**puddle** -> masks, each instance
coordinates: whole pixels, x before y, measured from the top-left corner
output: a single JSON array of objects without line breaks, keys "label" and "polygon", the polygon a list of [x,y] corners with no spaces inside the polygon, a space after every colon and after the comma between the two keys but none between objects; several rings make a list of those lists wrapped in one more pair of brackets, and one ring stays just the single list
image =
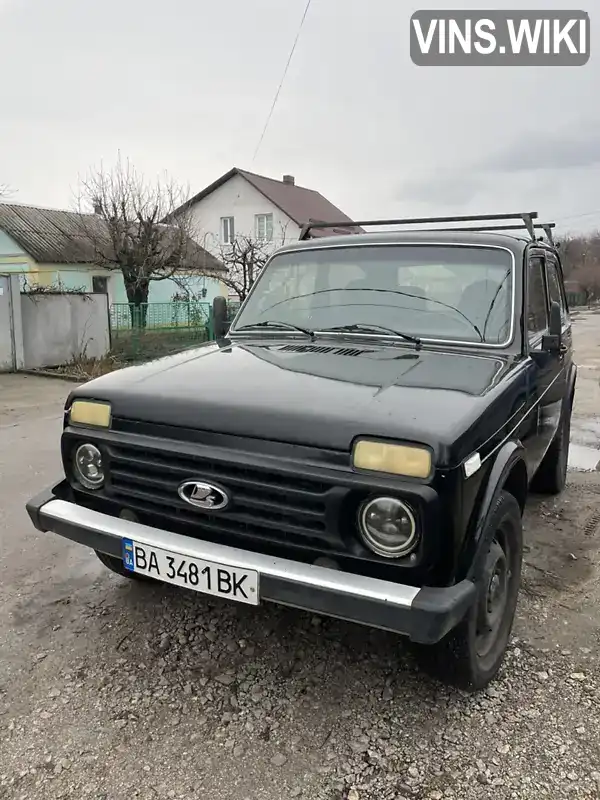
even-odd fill
[{"label": "puddle", "polygon": [[600,461],[600,418],[573,418],[571,422],[571,432],[568,463],[569,469],[583,471],[596,471]]},{"label": "puddle", "polygon": [[600,460],[600,450],[592,447],[571,442],[569,447],[568,468],[572,470],[587,471],[593,471],[597,470]]},{"label": "puddle", "polygon": [[571,444],[575,443],[583,445],[592,449],[596,449],[600,450],[600,419],[594,418],[580,419],[572,418],[571,425]]}]

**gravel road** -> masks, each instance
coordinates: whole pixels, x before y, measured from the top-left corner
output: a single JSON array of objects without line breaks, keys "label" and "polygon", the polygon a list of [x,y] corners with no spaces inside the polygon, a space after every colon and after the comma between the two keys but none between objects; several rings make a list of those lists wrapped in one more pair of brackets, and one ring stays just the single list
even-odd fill
[{"label": "gravel road", "polygon": [[[225,800],[304,798],[319,800],[379,800],[503,798],[600,798],[600,473],[571,470],[567,489],[559,499],[531,498],[526,514],[526,562],[517,622],[506,665],[499,679],[484,693],[473,696],[440,686],[419,673],[403,641],[389,634],[270,605],[254,609],[155,584],[136,584],[106,571],[89,550],[32,529],[24,511],[25,499],[51,482],[59,473],[58,446],[61,407],[70,384],[25,376],[0,376],[0,798],[31,800],[46,798]],[[576,348],[580,374],[573,432],[575,444],[589,452],[600,445],[600,315],[582,315],[576,322]]]}]

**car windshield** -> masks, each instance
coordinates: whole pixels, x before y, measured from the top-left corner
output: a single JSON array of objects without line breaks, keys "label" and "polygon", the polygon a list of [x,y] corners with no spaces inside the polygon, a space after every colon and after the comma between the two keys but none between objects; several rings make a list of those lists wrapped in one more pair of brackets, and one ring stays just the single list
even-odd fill
[{"label": "car windshield", "polygon": [[[243,326],[263,325],[262,331],[292,326],[317,331],[356,326],[353,332],[362,334],[369,325],[380,335],[393,335],[393,330],[419,338],[478,343],[501,344],[507,340],[511,326],[512,258],[509,252],[500,248],[438,245],[400,245],[380,246],[359,245],[350,247],[327,247],[286,252],[276,255],[262,272],[232,328],[233,334]],[[274,324],[264,326],[267,320]]]}]

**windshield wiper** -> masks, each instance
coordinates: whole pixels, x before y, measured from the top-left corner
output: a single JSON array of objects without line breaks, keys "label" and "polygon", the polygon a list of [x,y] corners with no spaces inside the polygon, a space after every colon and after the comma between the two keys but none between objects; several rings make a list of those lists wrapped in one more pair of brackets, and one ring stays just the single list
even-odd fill
[{"label": "windshield wiper", "polygon": [[323,329],[323,332],[350,332],[352,331],[368,333],[375,333],[382,332],[399,337],[415,344],[417,350],[421,349],[422,343],[420,338],[401,332],[389,327],[377,324],[372,324],[354,323]]},{"label": "windshield wiper", "polygon": [[242,331],[268,327],[291,330],[303,333],[311,338],[314,338],[314,332],[309,329],[286,322],[275,320],[265,320],[265,321],[243,325],[240,327],[235,329],[232,333],[237,333]]},{"label": "windshield wiper", "polygon": [[272,304],[265,309],[265,312],[283,303],[289,302],[293,300],[325,293],[344,291],[355,292],[369,291],[379,293],[386,293],[399,295],[427,301],[441,306],[447,308],[461,316],[476,332],[481,342],[485,342],[484,337],[475,323],[455,306],[436,299],[392,289],[376,288],[372,287],[363,289],[353,288],[347,289],[339,288],[318,290],[289,297]]}]

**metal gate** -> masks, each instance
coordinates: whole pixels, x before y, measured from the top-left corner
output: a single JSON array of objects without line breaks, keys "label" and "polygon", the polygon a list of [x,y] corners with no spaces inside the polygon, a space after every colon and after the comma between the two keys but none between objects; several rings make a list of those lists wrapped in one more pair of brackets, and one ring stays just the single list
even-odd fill
[{"label": "metal gate", "polygon": [[11,300],[11,294],[9,277],[4,275],[0,275],[0,372],[5,371],[11,371],[15,369],[15,355],[13,321],[13,312]]}]

